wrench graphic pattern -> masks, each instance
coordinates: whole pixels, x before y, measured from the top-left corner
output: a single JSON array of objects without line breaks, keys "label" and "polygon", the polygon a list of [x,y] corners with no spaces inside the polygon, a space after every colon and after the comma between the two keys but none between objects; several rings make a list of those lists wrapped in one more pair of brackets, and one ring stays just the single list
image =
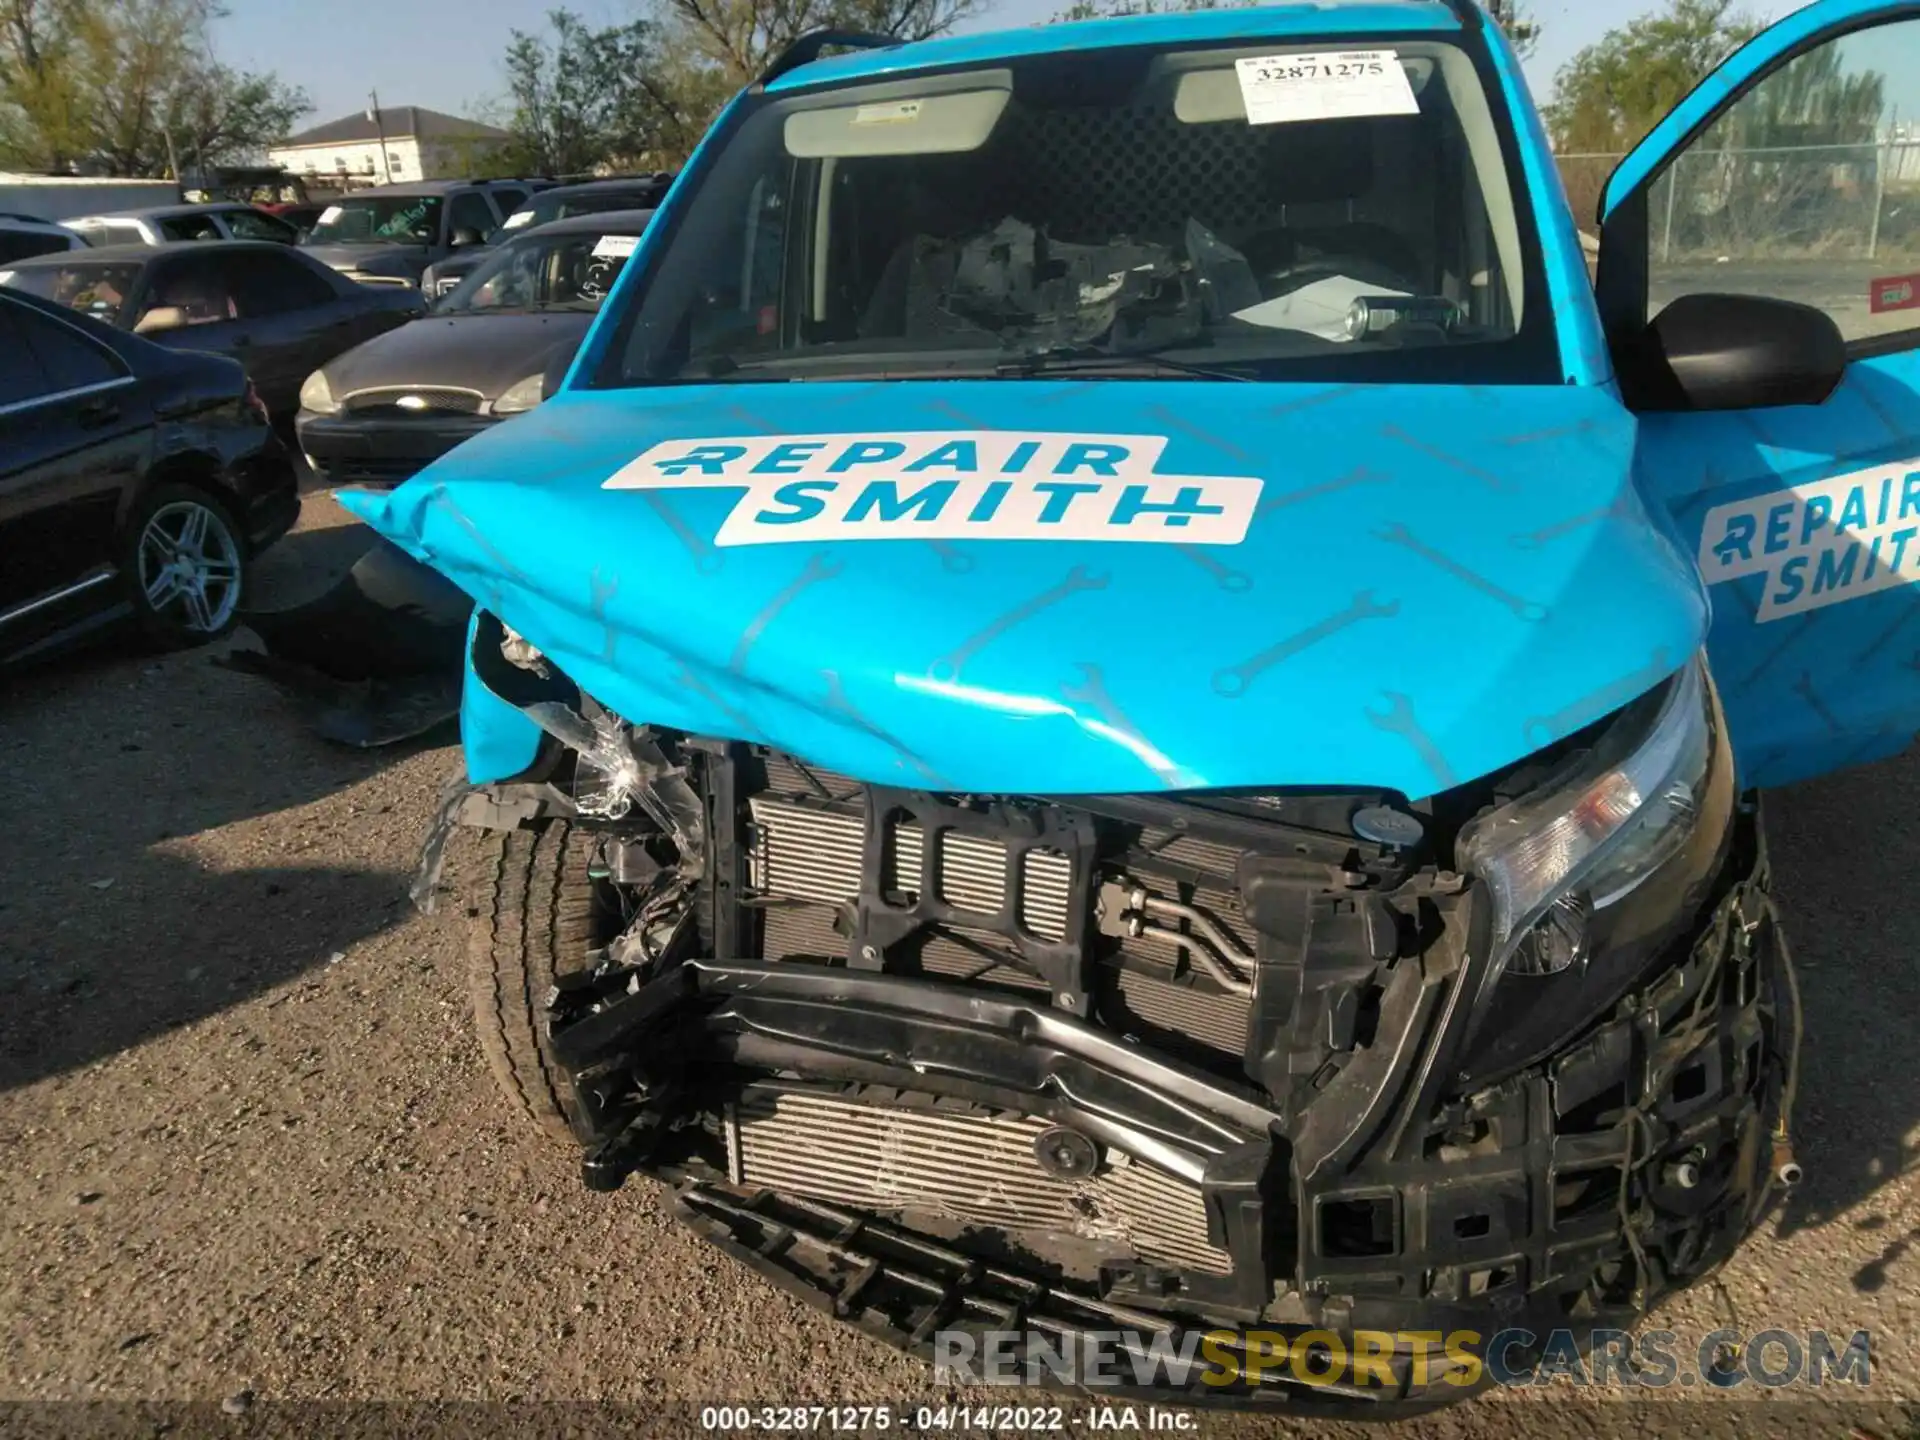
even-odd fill
[{"label": "wrench graphic pattern", "polygon": [[1749,689],[1765,676],[1777,660],[1796,644],[1810,629],[1824,618],[1821,611],[1815,610],[1804,613],[1775,648],[1770,651],[1751,671],[1738,682],[1738,689],[1742,691]]},{"label": "wrench graphic pattern", "polygon": [[1184,555],[1209,574],[1221,589],[1235,593],[1241,593],[1251,589],[1254,583],[1252,576],[1228,566],[1206,548],[1188,544],[1181,544],[1176,547]]},{"label": "wrench graphic pattern", "polygon": [[646,490],[639,492],[643,499],[669,528],[693,558],[697,572],[703,575],[711,575],[719,572],[724,558],[707,538],[694,529],[669,503],[661,491]]},{"label": "wrench graphic pattern", "polygon": [[1512,535],[1509,542],[1517,548],[1528,550],[1537,549],[1552,541],[1594,525],[1614,519],[1630,523],[1638,518],[1642,508],[1631,485],[1625,485],[1617,499],[1607,506],[1581,513],[1537,530]]},{"label": "wrench graphic pattern", "polygon": [[855,727],[893,749],[902,760],[916,770],[931,784],[946,785],[946,779],[906,745],[859,710],[847,696],[839,672],[831,669],[824,669],[820,672],[827,685],[826,708],[850,721]]},{"label": "wrench graphic pattern", "polygon": [[1087,705],[1109,726],[1137,743],[1142,760],[1164,784],[1171,788],[1179,788],[1190,782],[1184,771],[1161,753],[1120,708],[1106,689],[1102,666],[1084,661],[1075,663],[1083,678],[1080,683],[1064,685],[1061,690],[1062,698],[1072,705]]},{"label": "wrench graphic pattern", "polygon": [[1888,644],[1899,630],[1920,613],[1920,597],[1913,597],[1899,616],[1879,633],[1857,657],[1857,662],[1864,662],[1870,659]]},{"label": "wrench graphic pattern", "polygon": [[1523,733],[1532,748],[1541,748],[1567,736],[1642,695],[1674,669],[1666,649],[1662,647],[1654,651],[1648,665],[1552,714],[1527,719]]},{"label": "wrench graphic pattern", "polygon": [[602,659],[610,664],[615,660],[619,632],[606,619],[607,607],[618,591],[620,582],[618,576],[603,582],[599,568],[595,567],[590,576],[590,605],[593,616],[603,627]]},{"label": "wrench graphic pattern", "polygon": [[1433,777],[1436,792],[1451,789],[1456,783],[1455,773],[1438,745],[1418,721],[1410,697],[1398,691],[1382,691],[1389,707],[1383,711],[1367,706],[1365,712],[1369,720],[1376,728],[1405,738],[1419,755]]},{"label": "wrench graphic pattern", "polygon": [[1798,679],[1791,687],[1794,693],[1802,698],[1819,718],[1830,733],[1837,736],[1846,734],[1845,724],[1835,715],[1815,689],[1810,672],[1802,671]]},{"label": "wrench graphic pattern", "polygon": [[1145,412],[1167,427],[1178,431],[1229,456],[1241,465],[1254,465],[1256,460],[1245,449],[1232,441],[1216,435],[1195,424],[1165,405],[1155,405]]},{"label": "wrench graphic pattern", "polygon": [[1479,481],[1495,492],[1508,492],[1516,488],[1511,483],[1488,471],[1410,434],[1396,425],[1389,424],[1382,427],[1380,434]]},{"label": "wrench graphic pattern", "polygon": [[1277,418],[1311,409],[1360,393],[1363,388],[1357,385],[1341,385],[1330,387],[1311,395],[1295,400],[1284,402],[1269,408],[1265,413],[1269,416]]},{"label": "wrench graphic pattern", "polygon": [[982,650],[1013,628],[1078,592],[1106,589],[1110,577],[1106,574],[1090,575],[1085,566],[1075,565],[1060,584],[1043,591],[998,617],[951,652],[935,660],[928,671],[933,679],[948,682],[958,681],[967,663]]},{"label": "wrench graphic pattern", "polygon": [[746,626],[738,640],[729,663],[730,672],[737,675],[744,673],[749,653],[768,625],[803,592],[814,585],[838,576],[843,570],[843,564],[826,553],[818,553],[809,557],[801,573],[778,592]]},{"label": "wrench graphic pattern", "polygon": [[1506,607],[1519,619],[1529,622],[1543,622],[1549,615],[1548,607],[1519,597],[1445,554],[1423,543],[1404,524],[1394,523],[1374,532],[1378,539],[1404,547],[1469,586]]},{"label": "wrench graphic pattern", "polygon": [[934,539],[926,542],[929,546],[940,558],[942,569],[949,573],[964,574],[972,572],[975,567],[975,560],[971,555],[947,541]]},{"label": "wrench graphic pattern", "polygon": [[1217,671],[1212,680],[1213,691],[1224,698],[1238,698],[1243,696],[1260,674],[1353,625],[1365,620],[1391,618],[1400,612],[1400,603],[1397,599],[1383,604],[1375,602],[1369,589],[1355,594],[1349,607],[1277,643],[1238,665]]},{"label": "wrench graphic pattern", "polygon": [[1392,478],[1390,474],[1362,465],[1331,481],[1278,495],[1263,501],[1256,509],[1255,516],[1263,516],[1274,511],[1358,485],[1384,482]]},{"label": "wrench graphic pattern", "polygon": [[725,716],[734,727],[736,735],[766,738],[759,726],[746,714],[730,704],[685,663],[677,666],[673,677],[675,682],[699,695]]}]

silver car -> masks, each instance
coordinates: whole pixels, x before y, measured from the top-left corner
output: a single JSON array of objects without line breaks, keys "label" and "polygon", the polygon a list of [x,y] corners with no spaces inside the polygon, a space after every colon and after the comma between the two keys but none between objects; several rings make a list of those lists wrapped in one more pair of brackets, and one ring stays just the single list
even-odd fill
[{"label": "silver car", "polygon": [[296,228],[268,213],[250,205],[230,202],[162,206],[105,213],[68,219],[62,224],[80,234],[93,246],[134,244],[155,245],[180,241],[236,239],[270,241],[292,245],[300,238]]}]

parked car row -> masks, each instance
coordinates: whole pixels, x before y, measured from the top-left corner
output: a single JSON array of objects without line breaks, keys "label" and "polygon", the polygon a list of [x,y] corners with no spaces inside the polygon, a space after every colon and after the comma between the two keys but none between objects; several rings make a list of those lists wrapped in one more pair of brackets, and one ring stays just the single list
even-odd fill
[{"label": "parked car row", "polygon": [[[535,407],[577,348],[651,217],[651,210],[618,210],[513,227],[448,294],[431,303],[412,285],[358,283],[311,247],[230,238],[89,246],[71,233],[72,247],[0,263],[0,554],[0,665],[40,654],[128,619],[164,645],[190,643],[224,634],[244,609],[250,561],[289,527],[298,513],[294,433],[322,483],[393,486],[475,434]],[[409,197],[382,195],[360,210],[415,242],[422,228],[441,235],[475,187],[449,187]]]},{"label": "parked car row", "polygon": [[336,355],[424,312],[417,292],[359,286],[301,249],[257,240],[110,246],[32,258],[0,273],[1,282],[173,349],[212,352],[244,363],[272,416],[290,421],[304,377]]}]

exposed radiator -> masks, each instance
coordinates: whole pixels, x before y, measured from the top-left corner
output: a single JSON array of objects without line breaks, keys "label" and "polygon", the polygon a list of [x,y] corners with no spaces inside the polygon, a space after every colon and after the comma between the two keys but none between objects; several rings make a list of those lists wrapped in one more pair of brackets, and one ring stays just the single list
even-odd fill
[{"label": "exposed radiator", "polygon": [[736,1183],[818,1198],[881,1213],[917,1211],[951,1221],[1008,1231],[1070,1236],[1147,1260],[1221,1274],[1232,1269],[1229,1255],[1209,1243],[1203,1198],[1196,1186],[1112,1151],[1098,1174],[1082,1179],[1058,1179],[1039,1167],[1033,1142],[1049,1126],[1031,1117],[958,1113],[864,1105],[812,1094],[755,1092],[729,1111],[727,1139]]},{"label": "exposed radiator", "polygon": [[[749,885],[760,897],[809,903],[764,906],[762,954],[770,960],[796,955],[830,958],[847,954],[848,937],[833,926],[837,907],[853,904],[860,890],[866,814],[858,783],[825,771],[811,772],[825,794],[806,804],[766,793],[750,799]],[[1127,938],[1118,942],[1133,965],[1102,977],[1102,1008],[1108,1022],[1126,1030],[1134,1017],[1159,1031],[1184,1036],[1227,1056],[1239,1057],[1246,1049],[1248,1001],[1202,981],[1174,976],[1179,951],[1151,938]],[[927,974],[1027,990],[1044,990],[1044,979],[1016,963],[994,964],[995,954],[1015,962],[1007,939],[981,930],[968,945],[964,927],[950,933],[930,932],[917,940],[917,966]],[[997,913],[1005,895],[1005,851],[993,840],[949,834],[936,882],[948,904],[986,914]],[[1071,879],[1069,859],[1053,851],[1030,851],[1023,857],[1022,920],[1029,932],[1058,940],[1067,934]],[[911,822],[894,826],[885,856],[889,886],[902,894],[918,891],[925,837]],[[1154,849],[1183,865],[1230,870],[1237,852],[1164,832],[1149,832]],[[1194,890],[1193,901],[1252,949],[1253,937],[1231,884]],[[791,761],[773,775],[788,794],[815,792]]]},{"label": "exposed radiator", "polygon": [[[749,852],[749,884],[763,894],[849,904],[859,895],[865,832],[865,813],[823,808],[762,796],[749,801],[753,828]],[[990,916],[999,912],[1005,900],[1007,854],[1000,842],[951,832],[944,837],[934,874],[939,898],[955,908]],[[1059,852],[1034,850],[1022,856],[1022,924],[1041,938],[1058,941],[1067,935],[1071,876],[1069,859]],[[899,893],[919,892],[925,839],[918,824],[896,824],[887,838],[888,886]]]}]

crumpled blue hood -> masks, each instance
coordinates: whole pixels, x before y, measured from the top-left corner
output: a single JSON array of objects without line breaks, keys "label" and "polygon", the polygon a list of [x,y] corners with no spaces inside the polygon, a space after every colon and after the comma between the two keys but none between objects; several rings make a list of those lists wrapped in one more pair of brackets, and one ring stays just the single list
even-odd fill
[{"label": "crumpled blue hood", "polygon": [[1061,794],[1243,786],[1370,786],[1422,796],[1493,771],[1617,708],[1682,665],[1705,636],[1707,606],[1695,569],[1643,507],[1630,479],[1634,424],[1608,393],[1578,388],[1324,387],[1109,380],[764,384],[563,393],[536,411],[469,443],[390,494],[341,497],[376,529],[449,576],[625,719],[770,744],[860,779],[963,791]]}]

